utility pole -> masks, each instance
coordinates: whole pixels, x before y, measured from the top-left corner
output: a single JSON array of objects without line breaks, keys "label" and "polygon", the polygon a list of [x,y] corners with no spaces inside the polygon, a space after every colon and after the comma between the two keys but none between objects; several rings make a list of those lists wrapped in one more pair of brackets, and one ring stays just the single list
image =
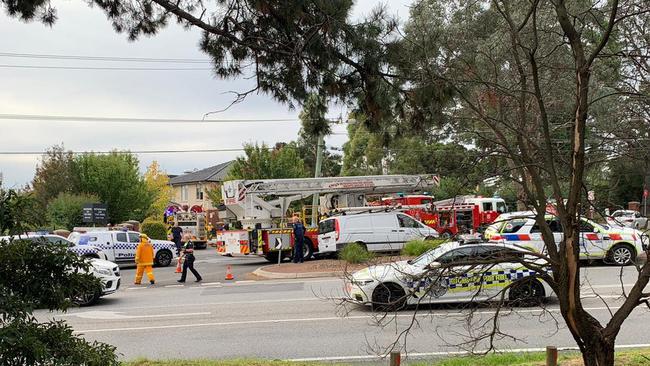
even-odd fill
[{"label": "utility pole", "polygon": [[[315,171],[314,177],[317,178],[321,177],[322,163],[325,146],[324,134],[320,133],[318,137],[317,146],[316,156]],[[316,226],[318,222],[318,217],[319,195],[314,193],[312,201],[312,209],[311,222],[312,226]]]}]

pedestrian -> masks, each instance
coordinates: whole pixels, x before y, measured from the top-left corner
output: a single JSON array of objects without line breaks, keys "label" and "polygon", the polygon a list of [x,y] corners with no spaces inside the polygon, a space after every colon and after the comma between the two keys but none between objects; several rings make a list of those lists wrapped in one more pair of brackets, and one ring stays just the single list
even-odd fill
[{"label": "pedestrian", "polygon": [[178,223],[175,223],[171,230],[172,232],[172,239],[177,249],[177,256],[180,256],[180,254],[182,246],[182,235],[183,231],[181,227],[179,227]]},{"label": "pedestrian", "polygon": [[194,245],[187,233],[184,237],[185,243],[182,251],[184,260],[181,278],[176,282],[183,283],[186,281],[187,271],[188,269],[192,272],[196,279],[195,283],[202,281],[202,278],[198,272],[194,267],[195,256],[194,255]]},{"label": "pedestrian", "polygon": [[147,235],[143,234],[140,234],[140,242],[136,249],[135,260],[137,268],[135,280],[134,284],[138,285],[142,283],[141,282],[144,272],[146,272],[147,276],[151,285],[155,284],[155,280],[152,267],[154,258],[154,250],[152,245]]},{"label": "pedestrian", "polygon": [[293,259],[293,263],[304,263],[304,255],[303,251],[304,239],[305,228],[300,220],[299,216],[293,216],[293,234],[294,238]]}]

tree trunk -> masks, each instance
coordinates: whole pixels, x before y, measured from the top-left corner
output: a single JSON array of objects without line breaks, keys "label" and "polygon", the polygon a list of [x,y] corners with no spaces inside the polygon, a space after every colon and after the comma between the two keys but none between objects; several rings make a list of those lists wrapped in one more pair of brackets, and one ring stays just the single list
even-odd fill
[{"label": "tree trunk", "polygon": [[584,348],[582,353],[584,365],[587,366],[613,366],[615,357],[614,340],[605,338],[603,334],[599,331],[594,331],[585,339],[583,339],[585,343]]}]

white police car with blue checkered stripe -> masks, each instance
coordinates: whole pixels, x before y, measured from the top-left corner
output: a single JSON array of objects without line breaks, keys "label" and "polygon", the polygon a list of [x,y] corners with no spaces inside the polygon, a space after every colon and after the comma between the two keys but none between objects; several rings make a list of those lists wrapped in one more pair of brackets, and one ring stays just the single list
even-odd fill
[{"label": "white police car with blue checkered stripe", "polygon": [[[90,231],[82,233],[74,232],[70,234],[69,239],[80,246],[95,246],[101,248],[106,254],[109,260],[117,263],[134,262],[136,249],[140,241],[140,233],[133,231],[107,230],[99,230],[97,231]],[[151,239],[152,244],[154,251],[155,264],[159,266],[169,266],[176,256],[176,249],[175,245],[172,241]]]},{"label": "white police car with blue checkered stripe", "polygon": [[[38,233],[30,233],[23,235],[19,235],[11,237],[14,240],[18,239],[34,241],[39,240],[51,244],[62,244],[67,246],[70,251],[80,256],[105,260],[109,257],[98,247],[90,245],[84,246],[80,246],[59,235],[44,233]],[[9,235],[4,237],[0,237],[0,240],[9,240]]]},{"label": "white police car with blue checkered stripe", "polygon": [[372,266],[353,273],[350,279],[346,281],[346,288],[351,300],[364,305],[371,305],[380,310],[400,308],[410,304],[492,301],[498,301],[502,298],[521,304],[537,304],[553,294],[552,290],[536,271],[526,267],[523,263],[532,264],[537,268],[547,268],[546,262],[532,255],[527,249],[507,244],[492,244],[488,243],[464,244],[457,242],[449,242],[441,245],[412,260]]}]

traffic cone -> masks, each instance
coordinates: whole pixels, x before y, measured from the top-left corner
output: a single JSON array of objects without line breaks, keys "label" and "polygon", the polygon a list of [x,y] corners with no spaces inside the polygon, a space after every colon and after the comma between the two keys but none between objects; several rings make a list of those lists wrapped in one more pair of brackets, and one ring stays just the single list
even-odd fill
[{"label": "traffic cone", "polygon": [[234,276],[233,276],[231,271],[231,267],[229,264],[227,267],[226,277],[225,275],[225,280],[234,280]]},{"label": "traffic cone", "polygon": [[181,263],[182,257],[178,257],[177,265],[176,268],[175,273],[182,273]]}]

